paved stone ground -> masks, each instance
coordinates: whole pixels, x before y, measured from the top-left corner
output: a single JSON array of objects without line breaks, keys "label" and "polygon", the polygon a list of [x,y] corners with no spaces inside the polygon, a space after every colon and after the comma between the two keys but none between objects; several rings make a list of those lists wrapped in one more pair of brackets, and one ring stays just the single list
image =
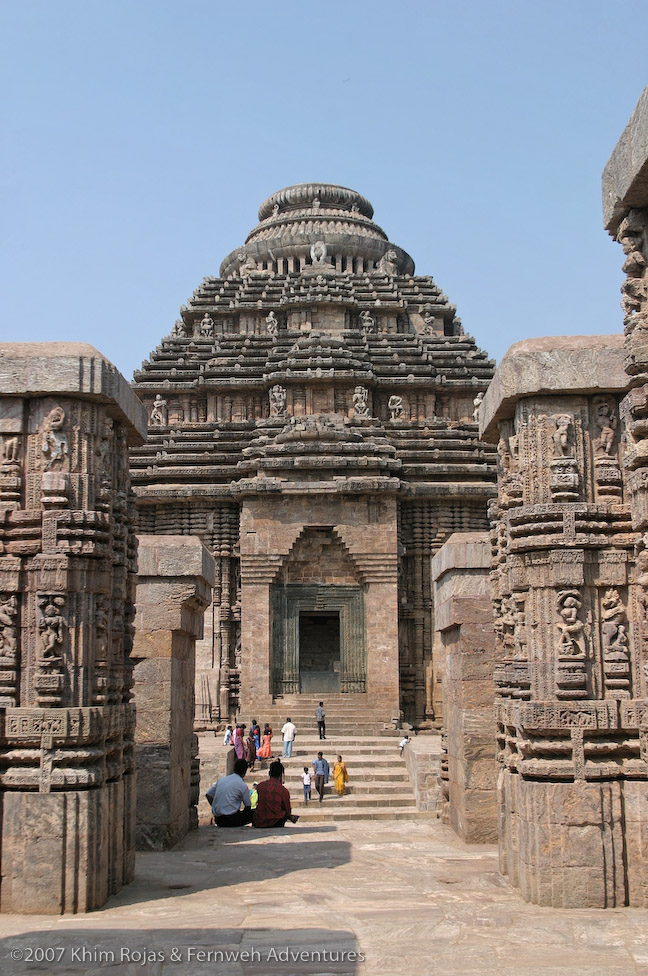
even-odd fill
[{"label": "paved stone ground", "polygon": [[[437,820],[298,825],[284,830],[257,831],[252,828],[223,831],[205,825],[170,852],[138,854],[137,879],[102,910],[86,916],[48,917],[0,916],[0,974],[82,974],[176,976],[339,976],[619,976],[648,976],[648,911],[629,909],[605,911],[561,911],[526,905],[499,875],[494,846],[467,846]],[[286,954],[306,953],[302,960],[286,959]],[[231,953],[230,961],[222,961],[218,953]]]}]

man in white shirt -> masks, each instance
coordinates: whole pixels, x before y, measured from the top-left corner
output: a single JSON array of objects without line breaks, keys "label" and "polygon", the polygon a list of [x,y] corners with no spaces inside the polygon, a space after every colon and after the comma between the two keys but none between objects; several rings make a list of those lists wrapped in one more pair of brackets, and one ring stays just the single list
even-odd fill
[{"label": "man in white shirt", "polygon": [[292,758],[292,752],[293,744],[296,732],[296,726],[291,721],[289,716],[281,731],[283,738],[283,757],[288,758]]},{"label": "man in white shirt", "polygon": [[248,765],[245,759],[237,759],[234,764],[234,772],[228,776],[222,777],[206,792],[206,798],[211,805],[216,824],[220,827],[236,827],[251,823],[252,816],[250,792],[243,779],[248,769]]}]

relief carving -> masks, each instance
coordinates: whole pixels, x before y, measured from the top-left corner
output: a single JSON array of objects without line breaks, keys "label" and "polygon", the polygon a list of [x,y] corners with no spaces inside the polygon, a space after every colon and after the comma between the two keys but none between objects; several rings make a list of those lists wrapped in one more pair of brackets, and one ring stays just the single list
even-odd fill
[{"label": "relief carving", "polygon": [[287,392],[285,388],[278,384],[276,384],[269,390],[270,406],[270,412],[272,417],[285,417],[286,413],[286,400]]},{"label": "relief carving", "polygon": [[610,588],[605,593],[601,601],[602,619],[603,668],[606,697],[617,698],[630,698],[630,662],[626,612],[617,589]]},{"label": "relief carving", "polygon": [[388,404],[388,409],[390,413],[390,419],[393,420],[400,418],[403,412],[403,400],[401,396],[393,394],[389,397]]},{"label": "relief carving", "polygon": [[159,394],[157,394],[154,401],[149,418],[149,424],[152,426],[166,426],[167,422],[167,401]]},{"label": "relief carving", "polygon": [[208,312],[205,312],[205,314],[199,325],[199,333],[201,337],[209,338],[214,336],[214,322]]},{"label": "relief carving", "polygon": [[568,698],[587,698],[586,644],[584,622],[578,617],[582,607],[582,601],[578,590],[571,589],[558,592],[557,609],[561,619],[557,624],[559,632],[559,640],[557,652],[557,697],[561,699]]},{"label": "relief carving", "polygon": [[361,386],[356,386],[353,396],[353,405],[356,417],[368,418],[369,416],[368,392],[366,388]]},{"label": "relief carving", "polygon": [[17,649],[18,645],[17,632],[18,600],[16,594],[0,593],[0,658],[16,661],[17,655]]},{"label": "relief carving", "polygon": [[265,320],[266,322],[267,331],[273,339],[276,339],[278,334],[278,322],[274,311],[270,311],[268,315]]},{"label": "relief carving", "polygon": [[65,621],[60,612],[65,603],[65,597],[54,595],[43,595],[38,597],[38,604],[40,612],[40,618],[38,624],[38,629],[40,636],[40,665],[47,666],[61,661],[65,632]]},{"label": "relief carving", "polygon": [[368,310],[365,310],[360,313],[360,318],[361,328],[365,336],[376,332],[375,321]]},{"label": "relief carving", "polygon": [[55,464],[63,462],[68,455],[68,441],[67,436],[63,431],[66,416],[64,410],[58,405],[52,409],[44,419],[43,424],[41,443],[41,450],[47,459],[43,469],[47,471]]}]

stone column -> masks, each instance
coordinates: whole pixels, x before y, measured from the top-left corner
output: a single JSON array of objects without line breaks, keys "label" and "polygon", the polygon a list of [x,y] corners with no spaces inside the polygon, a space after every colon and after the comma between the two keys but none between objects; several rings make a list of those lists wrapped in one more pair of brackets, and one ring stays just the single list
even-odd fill
[{"label": "stone column", "polygon": [[195,659],[195,641],[203,636],[204,610],[211,602],[215,563],[214,558],[196,536],[139,536],[139,567],[136,596],[136,631],[132,655],[134,666],[134,691],[137,716],[135,747],[137,766],[137,810],[136,841],[138,849],[165,849],[177,843],[189,829],[197,827],[198,778],[197,739],[193,732]]},{"label": "stone column", "polygon": [[639,824],[646,811],[648,765],[641,717],[645,712],[645,679],[639,642],[640,614],[634,582],[633,557],[637,534],[632,531],[621,471],[623,449],[618,412],[619,399],[626,391],[622,336],[540,338],[514,345],[503,359],[485,397],[480,418],[483,437],[499,445],[498,498],[491,506],[493,557],[491,580],[501,661],[496,670],[496,718],[500,764],[500,865],[528,901],[561,907],[609,907],[626,904],[644,905],[645,851],[638,842]]},{"label": "stone column", "polygon": [[435,626],[440,638],[441,661],[444,728],[447,749],[449,822],[457,834],[468,842],[494,842],[497,838],[497,767],[493,724],[494,672],[496,646],[489,586],[490,542],[488,533],[452,534],[432,560],[432,573],[434,584]]},{"label": "stone column", "polygon": [[1,343],[0,348],[0,704],[0,910],[7,912],[55,914],[95,909],[133,877],[134,841],[133,706],[131,702],[131,654],[136,555],[127,447],[143,443],[146,430],[145,411],[119,372],[91,346],[79,343]]}]

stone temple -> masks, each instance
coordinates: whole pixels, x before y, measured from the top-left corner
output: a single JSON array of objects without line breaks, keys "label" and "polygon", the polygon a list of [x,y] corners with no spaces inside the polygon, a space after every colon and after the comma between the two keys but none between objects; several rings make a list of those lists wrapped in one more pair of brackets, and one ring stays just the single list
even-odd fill
[{"label": "stone temple", "polygon": [[274,716],[319,696],[349,696],[374,731],[400,716],[419,727],[431,727],[440,720],[439,675],[432,651],[434,622],[429,558],[452,532],[487,529],[487,501],[495,494],[495,449],[480,441],[474,414],[495,366],[463,330],[455,308],[430,276],[415,276],[413,259],[374,223],[371,203],[356,191],[322,182],[280,189],[260,205],[258,226],[222,262],[219,278],[204,278],[169,334],[135,375],[134,387],[149,413],[149,441],[130,456],[141,533],[197,535],[217,558],[216,585],[197,652],[197,727],[207,729],[240,714]]}]

